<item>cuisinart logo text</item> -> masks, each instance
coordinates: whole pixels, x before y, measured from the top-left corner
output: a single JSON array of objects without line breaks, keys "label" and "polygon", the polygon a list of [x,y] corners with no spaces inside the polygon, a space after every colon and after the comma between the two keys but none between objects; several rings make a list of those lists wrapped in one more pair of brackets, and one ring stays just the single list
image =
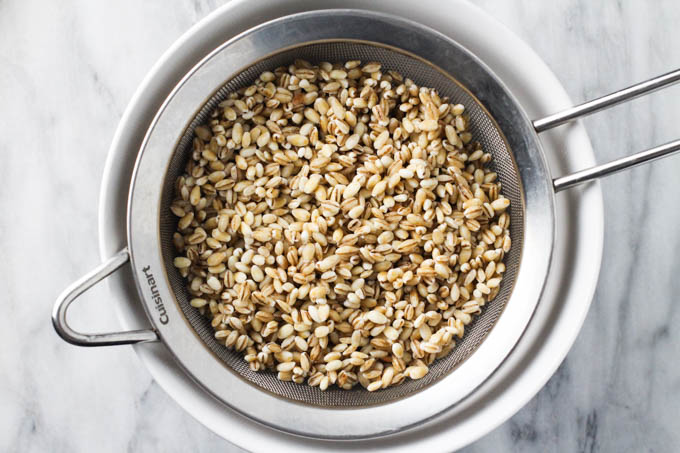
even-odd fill
[{"label": "cuisinart logo text", "polygon": [[169,320],[161,297],[157,288],[155,280],[150,270],[150,266],[147,266],[142,269],[145,275],[148,284],[150,288],[153,301],[154,301],[156,310],[159,312],[159,321],[164,325],[168,324]]}]

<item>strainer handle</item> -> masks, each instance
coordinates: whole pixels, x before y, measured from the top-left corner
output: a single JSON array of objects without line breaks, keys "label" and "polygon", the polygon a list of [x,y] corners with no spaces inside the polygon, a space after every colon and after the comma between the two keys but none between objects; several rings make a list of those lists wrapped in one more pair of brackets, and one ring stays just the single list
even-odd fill
[{"label": "strainer handle", "polygon": [[680,151],[680,139],[654,148],[587,169],[576,172],[572,174],[553,179],[553,185],[556,192],[564,190],[583,183],[616,173],[624,170],[668,156]]},{"label": "strainer handle", "polygon": [[534,120],[532,124],[536,132],[542,132],[574,120],[613,106],[633,99],[680,82],[680,69],[678,69],[653,78],[618,91],[556,113],[540,119]]},{"label": "strainer handle", "polygon": [[71,303],[83,293],[102,280],[123,266],[129,259],[128,249],[123,249],[103,263],[68,287],[57,299],[52,312],[52,320],[54,328],[61,338],[72,344],[80,346],[101,346],[134,344],[144,342],[158,341],[159,337],[154,330],[149,329],[97,334],[86,334],[78,332],[70,328],[66,320],[67,311]]},{"label": "strainer handle", "polygon": [[[581,104],[532,122],[534,129],[539,133],[582,117],[680,82],[680,68],[670,72],[601,97]],[[556,192],[593,180],[671,155],[680,150],[680,139],[672,142],[629,156],[606,163],[565,176],[554,179],[553,185]]]}]

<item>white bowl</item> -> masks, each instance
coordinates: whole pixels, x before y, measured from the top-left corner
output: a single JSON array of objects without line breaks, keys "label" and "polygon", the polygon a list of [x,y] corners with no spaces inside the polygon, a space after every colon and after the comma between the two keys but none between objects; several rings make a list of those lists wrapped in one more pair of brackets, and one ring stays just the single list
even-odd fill
[{"label": "white bowl", "polygon": [[[378,439],[344,442],[305,439],[270,429],[245,418],[219,403],[193,383],[176,364],[161,343],[136,345],[135,350],[161,387],[193,416],[222,437],[248,450],[263,451],[318,451],[375,450],[404,451],[425,448],[435,451],[450,451],[467,445],[490,431],[513,415],[537,393],[561,363],[579,331],[593,295],[598,276],[603,244],[603,212],[601,191],[598,182],[557,195],[557,233],[551,273],[543,296],[527,330],[505,363],[474,393],[452,409],[417,428]],[[250,27],[280,16],[318,8],[352,8],[376,10],[404,16],[445,33],[477,55],[501,78],[532,117],[539,117],[570,106],[571,102],[556,78],[533,51],[501,24],[467,2],[439,0],[373,2],[358,0],[326,0],[322,6],[311,0],[280,0],[276,2],[250,2],[240,0],[230,2],[193,27],[169,49],[144,80],[123,115],[109,152],[100,196],[100,251],[102,258],[110,256],[126,245],[125,218],[128,190],[135,157],[150,121],[163,100],[183,75],[203,56],[223,42]],[[577,123],[541,135],[552,171],[557,176],[593,165],[595,160],[584,128]],[[146,316],[138,300],[131,274],[126,270],[109,279],[122,326],[127,329],[147,327]]]}]

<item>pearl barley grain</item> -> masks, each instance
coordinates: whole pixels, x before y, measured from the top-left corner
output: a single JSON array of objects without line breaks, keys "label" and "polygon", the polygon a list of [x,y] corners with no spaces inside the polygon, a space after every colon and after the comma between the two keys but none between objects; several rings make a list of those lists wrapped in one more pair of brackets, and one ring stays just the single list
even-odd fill
[{"label": "pearl barley grain", "polygon": [[358,384],[372,391],[426,376],[433,361],[450,351],[474,317],[499,293],[505,267],[502,261],[510,249],[509,204],[495,173],[487,167],[492,159],[472,137],[465,108],[375,62],[323,63],[316,65],[298,59],[290,65],[262,73],[253,84],[227,96],[207,122],[194,129],[193,154],[177,184],[177,193],[170,210],[179,220],[173,241],[179,255],[172,262],[187,283],[191,305],[211,320],[217,341],[242,353],[252,371],[276,370],[279,379],[316,386],[325,391],[331,384],[347,390]]}]

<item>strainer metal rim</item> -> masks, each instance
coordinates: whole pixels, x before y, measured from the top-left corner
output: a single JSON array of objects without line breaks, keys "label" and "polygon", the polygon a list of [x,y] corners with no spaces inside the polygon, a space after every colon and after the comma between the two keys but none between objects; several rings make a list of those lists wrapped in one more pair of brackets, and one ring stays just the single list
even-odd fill
[{"label": "strainer metal rim", "polygon": [[[351,438],[373,436],[398,431],[436,415],[462,399],[487,378],[511,350],[529,321],[541,293],[548,269],[554,234],[554,193],[539,141],[528,119],[519,105],[489,70],[471,54],[447,37],[410,21],[381,14],[346,10],[327,10],[284,17],[262,25],[234,38],[218,48],[194,68],[173,91],[155,117],[140,151],[133,176],[128,207],[128,240],[136,283],[149,318],[163,341],[186,372],[214,396],[241,413],[275,428],[298,434],[318,437]],[[189,118],[187,112],[197,105],[195,99],[205,99],[218,87],[210,77],[219,66],[218,83],[224,81],[226,68],[237,70],[242,64],[230,62],[229,54],[243,56],[242,61],[251,61],[287,45],[310,41],[301,37],[296,25],[310,26],[315,23],[332,26],[324,31],[327,38],[360,39],[398,47],[420,56],[445,69],[446,63],[436,49],[443,45],[449,46],[485,70],[479,73],[480,82],[496,89],[488,96],[503,99],[502,108],[513,113],[516,128],[504,129],[507,138],[514,143],[524,143],[525,147],[513,148],[525,194],[525,244],[515,292],[508,303],[510,307],[477,351],[454,372],[412,398],[374,407],[341,410],[316,407],[286,401],[255,389],[216,362],[187,323],[178,321],[184,315],[174,303],[160,255],[157,229],[161,187],[170,151]],[[165,324],[157,322],[156,302],[150,297],[145,274],[141,269],[147,265],[151,266],[165,310],[172,322]],[[392,34],[383,32],[387,29],[407,31],[432,45],[425,48],[410,48]],[[307,429],[303,432],[295,428],[303,419]],[[354,28],[341,24],[348,18],[354,22]],[[277,39],[262,39],[264,33]]]}]

